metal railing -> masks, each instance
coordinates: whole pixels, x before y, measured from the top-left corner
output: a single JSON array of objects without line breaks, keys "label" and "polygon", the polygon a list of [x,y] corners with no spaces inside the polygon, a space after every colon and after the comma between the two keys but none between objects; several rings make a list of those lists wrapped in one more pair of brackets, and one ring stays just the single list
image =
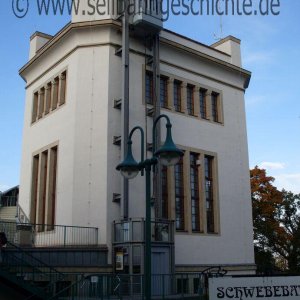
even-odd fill
[{"label": "metal railing", "polygon": [[[143,243],[145,240],[145,223],[144,219],[131,219],[129,220],[115,221],[113,226],[114,230],[114,235],[113,233],[114,238],[113,242],[115,243],[138,242]],[[152,242],[173,243],[174,241],[174,222],[169,220],[151,220],[151,230]]]},{"label": "metal railing", "polygon": [[[83,300],[96,299],[144,299],[144,275],[106,274],[93,274],[84,277],[80,280],[70,285],[56,294],[57,295],[50,299],[79,299]],[[166,274],[152,275],[152,295],[151,299],[208,299],[207,296],[205,284],[205,277],[203,274],[195,273],[181,273],[179,274]]]},{"label": "metal railing", "polygon": [[0,207],[11,207],[16,206],[18,201],[18,197],[16,196],[0,196]]},{"label": "metal railing", "polygon": [[[34,287],[34,292],[26,299],[31,299],[35,295],[37,295],[45,297],[46,294],[53,295],[56,291],[56,283],[64,280],[65,276],[64,274],[49,266],[40,260],[36,258],[28,252],[17,246],[9,242],[8,242],[6,247],[1,250],[2,263],[1,264],[1,270],[13,274],[23,282],[21,283],[27,283]],[[42,288],[41,285],[36,285],[36,283],[44,283]]]},{"label": "metal railing", "polygon": [[26,223],[19,223],[3,221],[0,221],[0,231],[4,232],[10,242],[20,245],[35,247],[61,247],[84,246],[94,246],[98,245],[98,228],[92,227],[69,226],[61,225],[34,224]]},{"label": "metal railing", "polygon": [[17,213],[16,215],[18,222],[23,223],[30,223],[30,220],[29,219],[19,204],[17,204]]}]

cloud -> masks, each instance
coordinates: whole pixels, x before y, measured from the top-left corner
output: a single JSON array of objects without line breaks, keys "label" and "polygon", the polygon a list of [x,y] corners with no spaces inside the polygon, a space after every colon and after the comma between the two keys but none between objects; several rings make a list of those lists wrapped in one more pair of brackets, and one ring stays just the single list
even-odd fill
[{"label": "cloud", "polygon": [[300,173],[294,173],[292,174],[280,174],[276,175],[275,185],[280,189],[284,189],[288,191],[292,191],[294,193],[300,193]]},{"label": "cloud", "polygon": [[269,170],[278,170],[283,169],[285,168],[285,164],[280,162],[263,162],[258,166],[261,168]]}]

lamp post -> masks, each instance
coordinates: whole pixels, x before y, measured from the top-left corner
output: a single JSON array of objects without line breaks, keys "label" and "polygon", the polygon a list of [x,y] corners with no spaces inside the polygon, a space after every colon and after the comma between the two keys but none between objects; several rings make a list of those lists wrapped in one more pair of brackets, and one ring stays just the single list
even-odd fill
[{"label": "lamp post", "polygon": [[[120,163],[116,168],[126,178],[131,179],[137,176],[140,170],[142,177],[144,174],[144,169],[146,174],[146,207],[145,230],[145,244],[144,267],[145,297],[146,300],[151,300],[151,168],[159,162],[165,166],[175,165],[183,155],[183,152],[177,148],[173,141],[171,131],[172,125],[168,116],[163,114],[157,117],[153,123],[152,136],[153,148],[152,152],[153,154],[150,159],[144,159],[144,130],[139,126],[134,127],[129,134],[127,145],[127,154],[123,162]],[[156,132],[156,128],[158,121],[163,118],[165,118],[167,122],[166,127],[167,130],[165,143],[157,151],[156,148],[155,140]],[[139,130],[141,134],[141,161],[138,163],[134,158],[132,152],[132,135],[137,130]]]}]

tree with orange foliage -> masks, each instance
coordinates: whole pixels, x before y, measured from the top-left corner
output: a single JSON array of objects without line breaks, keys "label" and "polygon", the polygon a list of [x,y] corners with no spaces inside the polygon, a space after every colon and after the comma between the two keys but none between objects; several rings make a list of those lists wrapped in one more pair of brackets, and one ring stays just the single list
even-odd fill
[{"label": "tree with orange foliage", "polygon": [[266,170],[256,167],[250,171],[253,214],[254,238],[256,259],[258,266],[258,270],[265,273],[267,269],[276,269],[275,264],[275,259],[278,258],[287,262],[288,269],[289,273],[300,273],[300,194],[296,195],[290,192],[284,190],[280,191],[273,185],[274,178],[266,175]]}]

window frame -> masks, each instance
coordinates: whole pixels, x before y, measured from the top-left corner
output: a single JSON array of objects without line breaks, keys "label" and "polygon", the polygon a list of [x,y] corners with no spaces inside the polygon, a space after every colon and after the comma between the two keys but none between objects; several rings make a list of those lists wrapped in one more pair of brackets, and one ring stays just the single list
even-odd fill
[{"label": "window frame", "polygon": [[44,232],[54,230],[56,215],[57,189],[58,167],[59,146],[58,142],[55,142],[33,153],[32,158],[31,184],[30,201],[30,213],[29,217],[32,224],[37,224],[36,230],[39,232]]},{"label": "window frame", "polygon": [[198,153],[193,152],[189,152],[190,174],[189,183],[190,181],[190,189],[191,211],[191,220],[192,232],[200,232],[201,230],[200,220],[201,216],[200,209],[201,205],[200,204],[200,193],[199,182],[200,176],[199,167],[197,163],[199,160],[200,154]]},{"label": "window frame", "polygon": [[186,89],[186,99],[187,107],[186,105],[187,113],[187,114],[191,116],[195,116],[195,112],[194,97],[194,88],[196,87],[190,84],[187,84]]},{"label": "window frame", "polygon": [[205,119],[207,119],[207,102],[206,104],[207,98],[207,89],[201,88],[199,90],[199,100],[200,114],[200,118]]},{"label": "window frame", "polygon": [[[66,104],[67,94],[67,78],[68,70],[64,69],[49,79],[42,85],[33,91],[32,102],[31,121],[31,125],[32,125],[43,119],[46,116],[50,114]],[[40,110],[43,105],[42,111]],[[42,102],[44,104],[41,106]]]},{"label": "window frame", "polygon": [[[145,76],[145,103],[151,105],[153,105],[154,101],[154,94],[153,77],[153,73],[147,70],[146,69]],[[148,90],[149,92],[149,95],[146,94],[148,94]],[[149,85],[147,84],[149,81]],[[147,88],[148,85],[148,89]],[[149,96],[149,99],[148,97]]]},{"label": "window frame", "polygon": [[[177,112],[182,112],[182,82],[178,80],[174,80],[173,83],[173,100],[174,110]],[[175,92],[176,90],[176,94]]]},{"label": "window frame", "polygon": [[160,98],[159,96],[160,106],[162,108],[168,108],[168,82],[169,78],[167,76],[161,75],[160,76],[160,93],[159,91]]},{"label": "window frame", "polygon": [[175,227],[176,231],[184,231],[185,229],[185,186],[184,177],[185,179],[184,172],[184,158],[181,158],[179,162],[174,166],[174,177],[175,199]]}]

